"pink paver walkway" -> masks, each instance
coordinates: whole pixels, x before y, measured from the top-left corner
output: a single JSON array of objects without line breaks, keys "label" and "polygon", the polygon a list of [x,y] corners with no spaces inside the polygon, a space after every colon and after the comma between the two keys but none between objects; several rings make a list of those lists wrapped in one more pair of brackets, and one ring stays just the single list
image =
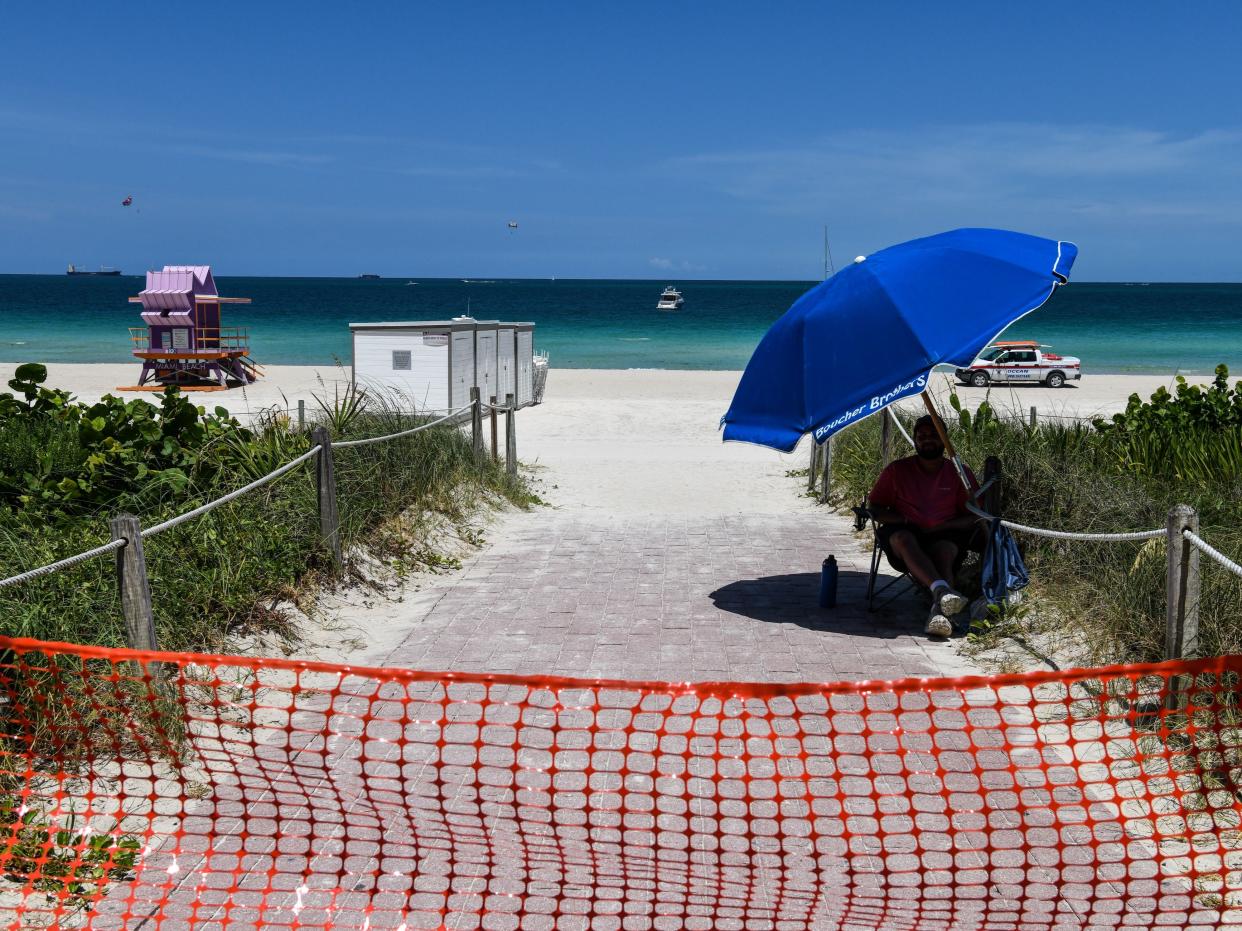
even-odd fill
[{"label": "pink paver walkway", "polygon": [[[694,517],[615,517],[544,511],[512,515],[488,534],[493,542],[470,561],[456,577],[444,581],[441,597],[421,616],[411,616],[408,636],[388,652],[378,648],[371,656],[384,665],[423,669],[668,680],[821,681],[964,674],[979,671],[949,643],[929,641],[922,633],[923,610],[913,597],[902,597],[872,616],[865,611],[868,554],[842,516],[828,513]],[[841,566],[837,608],[817,607],[820,563],[831,552]]]}]

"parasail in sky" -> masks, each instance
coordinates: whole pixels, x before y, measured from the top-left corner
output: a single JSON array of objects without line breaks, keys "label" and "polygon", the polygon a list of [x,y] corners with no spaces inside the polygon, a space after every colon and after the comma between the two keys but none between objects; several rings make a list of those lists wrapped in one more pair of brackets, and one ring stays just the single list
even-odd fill
[{"label": "parasail in sky", "polygon": [[133,202],[133,195],[127,195],[121,203],[122,206],[127,207],[131,206]]}]

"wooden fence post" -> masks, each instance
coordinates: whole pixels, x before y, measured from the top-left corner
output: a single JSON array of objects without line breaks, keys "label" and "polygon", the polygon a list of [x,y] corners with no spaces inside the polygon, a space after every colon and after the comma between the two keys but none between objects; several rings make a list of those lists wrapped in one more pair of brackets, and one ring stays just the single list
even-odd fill
[{"label": "wooden fence post", "polygon": [[135,515],[123,513],[112,517],[109,522],[112,540],[125,540],[125,545],[116,551],[116,570],[128,645],[136,650],[153,651],[158,649],[154,625],[151,596],[139,521]]},{"label": "wooden fence post", "polygon": [[299,399],[297,408],[298,412],[298,428],[299,432],[305,432],[305,399]]},{"label": "wooden fence post", "polygon": [[474,457],[477,465],[482,466],[485,454],[482,430],[482,420],[479,388],[473,386],[470,390],[470,396],[472,407],[472,442]]},{"label": "wooden fence post", "polygon": [[809,494],[814,492],[816,487],[817,466],[819,450],[818,444],[815,440],[813,434],[811,436],[807,491]]},{"label": "wooden fence post", "polygon": [[1029,424],[1033,429],[1037,423],[1037,409],[1035,406],[1031,406],[1029,412]]},{"label": "wooden fence post", "polygon": [[505,400],[506,409],[505,414],[506,437],[505,450],[506,473],[511,479],[517,476],[517,459],[515,425],[515,395],[507,392]]},{"label": "wooden fence post", "polygon": [[1165,659],[1195,658],[1198,652],[1198,622],[1200,589],[1199,566],[1199,549],[1183,536],[1183,530],[1189,530],[1197,534],[1199,525],[1197,513],[1188,505],[1178,504],[1169,511],[1167,526],[1167,601]]},{"label": "wooden fence post", "polygon": [[343,563],[343,559],[339,529],[339,516],[330,436],[327,427],[319,426],[312,431],[312,442],[320,448],[316,464],[317,487],[321,537],[332,558],[335,567],[339,570]]},{"label": "wooden fence post", "polygon": [[832,458],[831,437],[823,442],[821,456],[821,474],[820,478],[821,484],[819,499],[821,503],[827,503],[831,492],[831,470]]},{"label": "wooden fence post", "polygon": [[1002,472],[1001,463],[998,457],[990,456],[985,460],[983,478],[985,484],[991,477],[996,479],[985,491],[981,503],[984,511],[995,517],[1000,517]]},{"label": "wooden fence post", "polygon": [[889,464],[891,453],[891,441],[892,419],[895,416],[887,406],[881,413],[881,436],[880,440],[881,468]]},{"label": "wooden fence post", "polygon": [[489,406],[490,412],[491,450],[492,462],[498,462],[498,420],[496,408],[497,404],[497,397],[493,395],[490,400]]}]

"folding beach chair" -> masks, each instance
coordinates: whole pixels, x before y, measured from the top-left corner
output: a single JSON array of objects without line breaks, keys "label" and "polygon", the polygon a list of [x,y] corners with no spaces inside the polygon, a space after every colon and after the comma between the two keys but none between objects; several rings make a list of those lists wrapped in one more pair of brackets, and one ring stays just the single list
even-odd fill
[{"label": "folding beach chair", "polygon": [[[867,592],[868,612],[874,613],[879,597],[902,582],[915,589],[923,591],[923,587],[910,574],[907,567],[895,553],[887,553],[881,545],[878,532],[879,525],[865,495],[861,504],[851,509],[855,515],[855,530],[862,532],[870,525],[872,532],[872,549]],[[1000,464],[994,457],[989,457],[985,469],[985,480],[971,496],[971,503],[977,505],[1000,479]],[[877,588],[878,572],[883,558],[898,575]],[[969,553],[975,549],[972,545],[960,551],[953,567],[956,575]],[[904,587],[879,602],[880,606],[890,603],[904,593]],[[980,534],[978,552],[982,553],[986,540],[986,534]],[[994,501],[999,500],[998,488],[989,497]]]},{"label": "folding beach chair", "polygon": [[[903,582],[916,589],[921,588],[910,574],[906,566],[895,554],[887,555],[881,546],[878,531],[879,526],[865,495],[862,504],[851,509],[855,515],[855,529],[860,532],[870,526],[872,531],[872,549],[867,590],[867,604],[869,612],[874,613],[877,607],[877,600],[882,594]],[[877,589],[878,572],[882,559],[886,556],[891,568],[898,573],[896,577],[888,580]],[[888,604],[902,595],[907,588],[901,588],[879,603]]]}]

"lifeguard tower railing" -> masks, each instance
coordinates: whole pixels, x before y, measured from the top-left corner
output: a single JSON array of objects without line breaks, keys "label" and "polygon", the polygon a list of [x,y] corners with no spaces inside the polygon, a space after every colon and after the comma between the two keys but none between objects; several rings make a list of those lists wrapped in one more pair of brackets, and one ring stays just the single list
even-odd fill
[{"label": "lifeguard tower railing", "polygon": [[152,346],[149,327],[129,327],[133,354],[138,355],[156,354],[165,355],[190,353],[195,354],[209,354],[222,353],[249,354],[249,327],[185,327],[190,333],[189,346]]}]

